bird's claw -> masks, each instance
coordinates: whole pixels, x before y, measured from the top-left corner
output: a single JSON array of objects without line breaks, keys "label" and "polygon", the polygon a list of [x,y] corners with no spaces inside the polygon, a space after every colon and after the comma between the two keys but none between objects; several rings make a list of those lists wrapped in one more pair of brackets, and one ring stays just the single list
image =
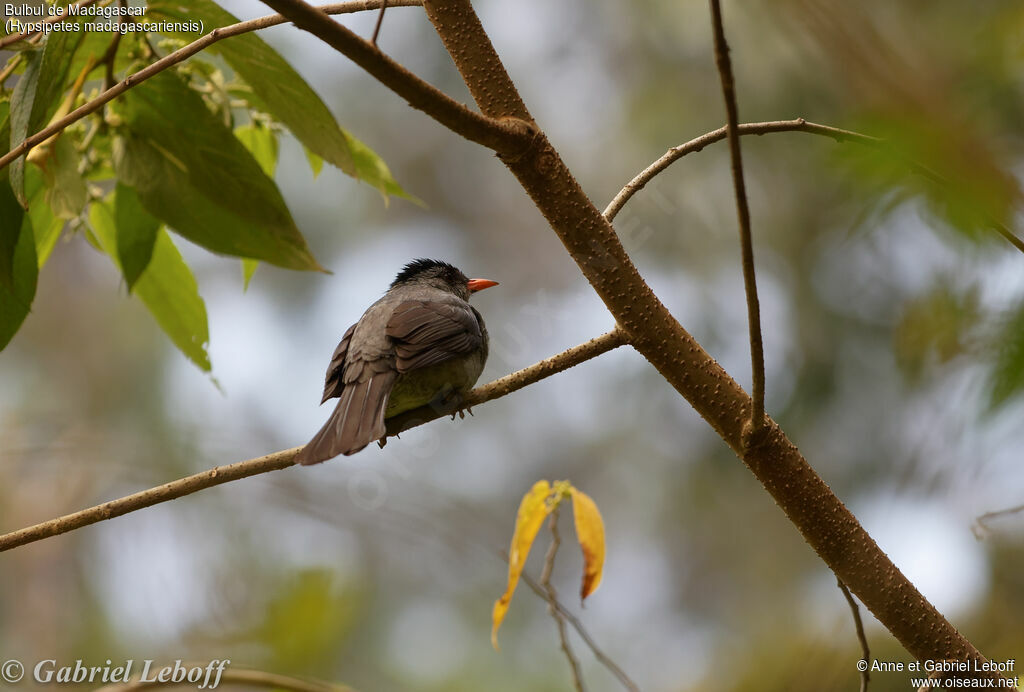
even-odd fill
[{"label": "bird's claw", "polygon": [[451,414],[453,421],[457,414],[460,419],[464,419],[467,412],[470,416],[474,415],[470,407],[467,407],[459,409]]}]

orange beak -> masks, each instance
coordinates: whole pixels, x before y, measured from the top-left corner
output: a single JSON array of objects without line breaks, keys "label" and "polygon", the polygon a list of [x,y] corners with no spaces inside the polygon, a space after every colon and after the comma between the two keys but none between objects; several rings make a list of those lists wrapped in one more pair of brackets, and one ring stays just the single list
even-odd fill
[{"label": "orange beak", "polygon": [[483,290],[487,288],[499,285],[498,282],[486,279],[474,278],[468,280],[467,285],[470,292],[475,292]]}]

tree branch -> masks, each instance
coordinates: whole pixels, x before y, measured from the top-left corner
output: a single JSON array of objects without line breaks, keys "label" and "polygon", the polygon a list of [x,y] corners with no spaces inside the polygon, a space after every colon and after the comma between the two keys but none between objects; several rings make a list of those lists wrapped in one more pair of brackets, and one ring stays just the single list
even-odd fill
[{"label": "tree branch", "polygon": [[[289,22],[283,15],[270,15],[218,28],[127,77],[88,102],[24,140],[0,158],[0,170],[34,147],[100,108],[133,87],[192,56],[223,39]],[[382,54],[375,52],[375,59],[398,73],[407,91],[416,92],[418,101],[406,96],[415,107],[425,108],[417,103],[431,104],[466,131],[474,130],[481,137],[473,140],[488,146],[511,145],[526,133],[526,128],[510,122],[497,123],[470,110],[410,73]],[[381,7],[383,0],[351,0],[324,6],[317,11],[318,15],[352,13]],[[390,6],[421,6],[421,0],[387,0]],[[327,23],[351,34],[347,29],[328,19]],[[353,34],[356,41],[366,43]],[[468,137],[468,133],[457,130]]]},{"label": "tree branch", "polygon": [[[2,535],[0,539],[0,553],[14,548],[191,494],[201,490],[244,478],[285,468],[294,465],[294,458],[301,447],[276,452],[261,457],[214,468],[83,510]],[[468,394],[464,405],[475,405],[498,398],[611,350],[626,343],[624,334],[616,329],[590,341],[475,389]],[[444,414],[418,409],[409,413],[421,412],[421,417],[414,421],[403,416],[403,426],[397,432],[434,420]],[[388,435],[397,434],[391,431],[390,419]]]},{"label": "tree branch", "polygon": [[[861,647],[861,656],[863,661],[870,663],[870,650],[867,641],[859,608],[848,588],[841,579],[837,579],[837,584],[844,596],[850,608],[854,622],[857,637]],[[870,674],[866,666],[860,673],[860,692],[867,692],[868,685],[870,680]]]},{"label": "tree branch", "polygon": [[474,389],[461,400],[444,407],[423,406],[387,419],[387,436],[395,436],[411,428],[487,401],[504,396],[557,373],[568,369],[627,343],[626,335],[619,328],[613,330],[561,353]]},{"label": "tree branch", "polygon": [[414,75],[401,65],[385,55],[377,47],[331,19],[319,9],[301,0],[262,0],[266,4],[279,12],[300,28],[316,36],[360,66],[368,73],[408,102],[457,134],[497,152],[512,155],[528,146],[532,138],[532,129],[528,123],[511,118],[500,120],[475,112]]},{"label": "tree branch", "polygon": [[[596,209],[542,131],[537,130],[532,147],[517,156],[499,156],[533,200],[630,342],[721,436],[760,481],[819,556],[916,658],[984,659],[978,651],[927,600],[897,568],[797,450],[774,421],[768,419],[756,445],[747,445],[742,429],[751,409],[751,398],[674,318],[638,272],[608,220]],[[501,64],[473,65],[472,56],[479,53],[457,50],[450,53],[481,110],[493,117],[518,116],[496,96],[512,82]],[[447,46],[486,45],[491,53],[490,39],[481,27],[474,35],[460,37],[451,35],[480,23],[476,21],[434,22],[435,29]],[[434,18],[433,7],[444,7],[448,15],[474,15],[468,0],[423,0],[429,16]],[[998,678],[993,673],[967,674]]]},{"label": "tree branch", "polygon": [[[590,649],[596,659],[610,671],[629,692],[640,692],[638,687],[626,673],[608,656],[600,649],[585,628],[580,620],[556,598],[552,601],[542,587],[525,572],[520,575],[520,580],[527,584],[535,594],[549,603],[553,603],[554,607],[560,612],[562,616],[577,632]],[[507,563],[507,554],[501,553]]]},{"label": "tree branch", "polygon": [[[701,151],[707,146],[727,138],[727,127],[722,127],[670,149],[653,163],[634,177],[615,197],[604,210],[604,216],[611,222],[628,201],[651,180],[677,160],[688,154]],[[828,137],[840,143],[851,142],[877,149],[889,149],[888,143],[880,138],[852,131],[806,121],[802,117],[793,120],[775,121],[741,124],[737,129],[740,135],[760,135],[778,132],[800,132]],[[951,184],[940,175],[920,163],[904,159],[904,164],[913,172],[941,186],[947,187]],[[1024,253],[1024,242],[1001,223],[989,217],[989,226],[1020,251]]]},{"label": "tree branch", "polygon": [[1019,505],[1012,507],[1006,509],[986,512],[976,517],[975,524],[972,528],[974,534],[977,539],[982,539],[990,530],[988,521],[1024,512],[1024,505]]},{"label": "tree branch", "polygon": [[556,623],[561,648],[569,663],[575,692],[585,692],[579,663],[569,644],[564,618],[556,606],[557,598],[557,593],[551,582],[555,559],[560,545],[560,538],[557,526],[559,514],[559,505],[555,504],[549,517],[549,528],[552,535],[552,540],[547,553],[541,575],[539,579],[539,585],[543,588],[549,611]]},{"label": "tree branch", "polygon": [[757,291],[750,216],[742,165],[737,101],[733,73],[721,15],[720,0],[710,0],[715,58],[720,77],[727,115],[727,135],[729,143],[732,172],[740,232],[742,264],[748,316],[748,327],[752,368],[752,402],[750,424],[750,434],[759,433],[764,423],[765,369],[758,293]]}]

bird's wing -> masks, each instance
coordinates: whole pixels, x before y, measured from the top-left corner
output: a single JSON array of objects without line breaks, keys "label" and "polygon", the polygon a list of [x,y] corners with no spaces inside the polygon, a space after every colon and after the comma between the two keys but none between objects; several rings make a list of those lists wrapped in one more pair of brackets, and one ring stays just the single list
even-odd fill
[{"label": "bird's wing", "polygon": [[461,355],[469,354],[481,348],[483,339],[479,315],[476,310],[467,304],[418,300],[401,302],[394,310],[386,328],[386,335],[393,340],[395,348],[396,366],[399,373],[438,364]]},{"label": "bird's wing", "polygon": [[343,375],[345,360],[353,333],[357,325],[352,325],[344,334],[333,355],[327,370],[321,404],[331,398],[340,396],[345,386]]}]

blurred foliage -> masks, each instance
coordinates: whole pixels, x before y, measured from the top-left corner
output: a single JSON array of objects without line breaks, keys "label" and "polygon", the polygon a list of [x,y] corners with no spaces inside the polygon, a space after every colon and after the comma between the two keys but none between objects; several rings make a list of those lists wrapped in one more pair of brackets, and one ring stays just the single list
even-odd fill
[{"label": "blurred foliage", "polygon": [[[116,259],[130,291],[150,267],[153,244],[163,226],[211,251],[243,258],[247,284],[257,260],[293,269],[322,269],[309,251],[272,177],[269,157],[275,156],[280,122],[314,154],[389,195],[407,196],[375,153],[340,127],[318,95],[273,48],[252,32],[218,44],[208,52],[223,57],[226,66],[200,56],[138,84],[119,99],[71,125],[9,166],[10,190],[32,218],[41,217],[35,234],[40,267],[61,230],[54,220],[68,221],[68,230],[89,232],[93,205],[111,201],[110,191],[116,184],[122,191],[121,200],[138,200],[129,214],[123,202],[111,218],[113,234],[123,242],[96,245]],[[12,74],[22,70],[12,90],[0,90],[5,131],[9,124],[12,147],[154,60],[153,43],[163,43],[158,35],[85,31],[85,17],[66,20],[81,30],[49,32],[18,44],[6,63]],[[204,355],[207,325],[201,297],[198,306],[188,308],[197,323],[183,327],[171,300],[143,300],[159,324],[192,361],[208,372],[211,363]],[[0,316],[0,348],[7,343],[26,317],[38,270],[25,261],[12,265],[10,251],[0,261],[0,276],[23,287]],[[149,3],[146,16],[172,29],[191,27],[196,19],[210,29],[236,23],[238,19],[212,2],[202,1],[183,8],[173,3]],[[4,243],[18,237],[22,216],[15,211],[2,216]],[[30,194],[26,164],[42,171],[45,195]],[[168,35],[178,48],[196,37],[182,31]],[[241,120],[240,137],[233,136],[234,123]],[[194,281],[183,263],[185,283]],[[264,125],[257,140],[255,123]]]},{"label": "blurred foliage", "polygon": [[[606,314],[501,162],[447,133],[292,26],[225,40],[70,128],[23,168],[28,213],[18,211],[16,166],[0,190],[0,344],[0,525],[12,530],[200,470],[301,443],[318,426],[321,371],[341,334],[411,255],[446,255],[470,273],[497,277],[502,294],[479,299],[493,339],[487,379],[592,337],[610,325]],[[490,609],[508,569],[498,556],[523,489],[539,477],[572,478],[600,504],[608,537],[603,583],[580,616],[597,643],[646,690],[856,689],[859,650],[847,606],[832,577],[730,451],[640,357],[621,349],[476,411],[473,420],[436,423],[348,460],[243,481],[3,554],[0,572],[0,652],[18,659],[212,658],[344,682],[360,690],[565,690],[571,684],[546,603],[524,592],[502,626],[502,653],[488,645]],[[1024,528],[1020,514],[1002,517],[979,543],[969,536],[974,516],[1022,502],[1018,433],[1024,387],[1024,258],[988,227],[996,220],[1020,234],[1024,7],[1014,0],[985,3],[791,0],[725,4],[742,120],[806,119],[887,138],[881,151],[795,133],[744,139],[768,357],[768,410],[905,572],[990,659],[1021,658]],[[475,4],[532,111],[599,207],[664,150],[723,124],[706,5],[666,1],[481,2]],[[744,384],[749,360],[727,152],[721,144],[674,164],[625,207],[616,228],[654,289],[709,351]],[[59,50],[19,43],[0,103],[0,141],[16,143],[48,122],[72,93],[75,107],[101,90],[109,35],[90,35]],[[391,8],[384,21],[381,48],[458,99],[469,99],[421,9]],[[127,36],[118,43],[112,69],[117,80],[198,35]],[[208,26],[267,12],[260,3],[151,3],[152,18],[205,18]],[[153,326],[151,303],[190,309],[160,323],[198,363],[214,362],[222,395]],[[126,173],[125,145],[179,192],[170,202]],[[297,265],[307,244],[335,276],[255,267],[255,251]],[[589,690],[622,689],[573,634]],[[873,657],[906,661],[908,655],[864,612]],[[552,579],[564,595],[577,590],[583,559],[564,550]],[[399,195],[383,160],[430,206],[381,205],[378,192]],[[198,153],[174,138],[200,121],[212,152]],[[181,237],[244,257],[245,295],[236,262],[216,258]],[[873,675],[871,690],[906,690],[907,675]],[[376,18],[372,13],[341,20],[368,36]],[[336,118],[364,136],[381,157],[366,153]],[[524,571],[537,575],[543,555],[533,555]],[[368,186],[349,185],[350,164]]]}]

